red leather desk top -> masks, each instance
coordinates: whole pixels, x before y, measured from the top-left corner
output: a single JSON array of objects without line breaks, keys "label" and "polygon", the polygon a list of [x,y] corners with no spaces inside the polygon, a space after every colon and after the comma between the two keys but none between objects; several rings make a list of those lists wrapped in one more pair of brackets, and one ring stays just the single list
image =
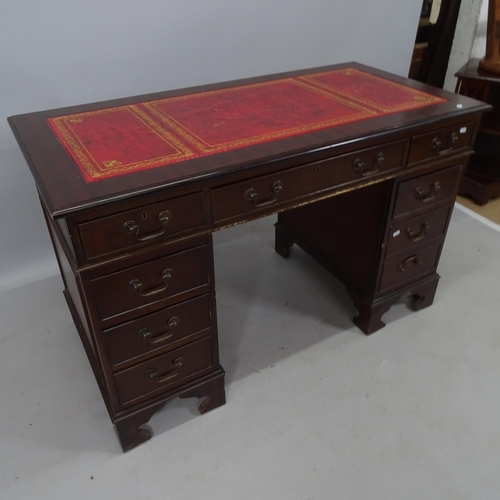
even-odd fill
[{"label": "red leather desk top", "polygon": [[221,89],[47,118],[48,125],[79,168],[86,183],[152,168],[174,164],[186,160],[349,123],[444,102],[446,99],[383,78],[355,68],[338,69]]}]

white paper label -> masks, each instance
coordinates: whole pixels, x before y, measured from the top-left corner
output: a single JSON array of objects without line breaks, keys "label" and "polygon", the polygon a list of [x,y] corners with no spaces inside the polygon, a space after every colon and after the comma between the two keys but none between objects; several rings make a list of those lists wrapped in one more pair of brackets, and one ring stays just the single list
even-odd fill
[{"label": "white paper label", "polygon": [[462,127],[460,130],[461,135],[462,134],[465,134],[467,132],[467,128],[466,127]]},{"label": "white paper label", "polygon": [[396,237],[400,235],[401,234],[400,230],[398,230],[393,233],[393,237]]}]

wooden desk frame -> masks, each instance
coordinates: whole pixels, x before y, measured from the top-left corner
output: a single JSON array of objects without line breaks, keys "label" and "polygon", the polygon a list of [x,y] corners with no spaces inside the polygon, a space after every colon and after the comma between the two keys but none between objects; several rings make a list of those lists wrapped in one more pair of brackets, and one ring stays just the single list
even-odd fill
[{"label": "wooden desk frame", "polygon": [[344,283],[359,313],[353,322],[368,335],[384,326],[382,316],[403,294],[410,293],[410,306],[416,310],[432,305],[439,277],[436,271],[462,172],[470,156],[481,116],[488,106],[473,100],[352,63],[333,67],[355,67],[390,80],[447,99],[435,105],[308,133],[179,163],[175,169],[159,168],[87,184],[46,124],[48,117],[167,97],[312,73],[326,68],[290,73],[13,117],[8,120],[34,176],[64,282],[66,298],[123,449],[128,450],[152,437],[143,426],[169,398],[202,397],[201,414],[225,403],[224,372],[219,362],[212,231],[276,213],[276,252],[288,259],[293,244],[299,245]]}]

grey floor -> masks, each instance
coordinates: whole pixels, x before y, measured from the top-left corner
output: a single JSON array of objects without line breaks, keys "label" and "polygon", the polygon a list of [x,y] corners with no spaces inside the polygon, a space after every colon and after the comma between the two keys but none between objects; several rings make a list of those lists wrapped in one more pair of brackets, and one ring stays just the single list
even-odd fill
[{"label": "grey floor", "polygon": [[441,499],[498,499],[500,494],[500,320],[500,232],[456,209],[439,269],[442,277],[433,307],[412,314],[401,301],[385,316],[387,327],[367,338],[349,322],[355,311],[341,286],[303,253],[295,248],[287,261],[274,254],[272,219],[266,219],[216,234],[216,270],[221,361],[227,373],[227,405],[200,417],[196,415],[197,400],[172,401],[149,422],[156,435],[147,443],[123,455],[121,451],[61,293],[61,280],[56,276],[0,293],[0,373],[1,403],[0,499],[286,499]]}]

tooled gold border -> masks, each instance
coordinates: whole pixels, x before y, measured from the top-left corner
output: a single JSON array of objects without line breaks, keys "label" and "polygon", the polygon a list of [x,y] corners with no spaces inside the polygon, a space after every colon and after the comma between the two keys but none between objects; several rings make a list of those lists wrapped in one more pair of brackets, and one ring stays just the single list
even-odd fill
[{"label": "tooled gold border", "polygon": [[[410,92],[414,100],[393,106],[386,106],[339,90],[326,83],[316,81],[315,78],[332,72],[322,73],[247,85],[245,87],[267,86],[287,82],[301,87],[348,106],[359,112],[348,116],[290,128],[269,133],[244,138],[214,145],[208,143],[166,113],[157,108],[157,104],[167,101],[196,98],[207,94],[193,94],[132,105],[115,107],[63,116],[48,119],[49,123],[62,141],[63,146],[72,154],[86,179],[90,181],[159,166],[199,156],[197,152],[192,150],[180,140],[184,139],[203,154],[209,154],[268,141],[338,125],[380,115],[380,113],[391,113],[446,101],[446,100],[353,68],[333,71],[336,72],[355,73]],[[176,153],[122,165],[104,166],[95,159],[68,122],[72,119],[84,118],[90,115],[113,112],[117,110],[127,110],[153,131],[164,141],[176,150]],[[240,87],[208,92],[209,94],[239,91]],[[158,118],[174,132],[179,138],[172,134],[154,119]]]},{"label": "tooled gold border", "polygon": [[338,118],[323,121],[312,124],[288,128],[278,131],[235,140],[220,144],[211,144],[204,140],[181,123],[157,107],[160,103],[184,100],[211,95],[238,91],[242,87],[236,87],[211,91],[206,93],[192,94],[142,103],[145,108],[188,142],[204,153],[213,153],[255,144],[334,126],[344,123],[363,119],[378,114],[372,109],[368,108],[361,103],[354,103],[340,96],[334,96],[321,88],[314,87],[304,82],[290,78],[267,82],[245,85],[244,88],[270,86],[287,82],[322,95],[330,100],[334,100],[355,109],[358,113]]},{"label": "tooled gold border", "polygon": [[[92,179],[96,179],[107,176],[114,176],[118,174],[162,165],[166,162],[171,163],[176,160],[188,159],[196,154],[192,151],[135,105],[129,105],[62,116],[48,119],[49,123],[55,127],[67,148],[73,153],[86,174]],[[83,143],[76,132],[71,126],[71,120],[80,119],[93,115],[121,111],[129,111],[145,125],[156,133],[162,140],[175,149],[176,153],[125,164],[121,164],[114,167],[102,166]]]},{"label": "tooled gold border", "polygon": [[[348,68],[344,69],[297,77],[336,95],[342,96],[350,101],[354,101],[382,112],[387,113],[392,113],[416,108],[422,106],[429,105],[446,101],[446,99],[441,98],[383,78],[354,68]],[[317,81],[316,78],[333,73],[343,73],[348,75],[353,73],[367,77],[389,86],[407,91],[414,99],[405,103],[392,106],[385,106],[365,98],[353,95],[333,87],[327,83]],[[417,106],[414,102],[418,102]]]}]

